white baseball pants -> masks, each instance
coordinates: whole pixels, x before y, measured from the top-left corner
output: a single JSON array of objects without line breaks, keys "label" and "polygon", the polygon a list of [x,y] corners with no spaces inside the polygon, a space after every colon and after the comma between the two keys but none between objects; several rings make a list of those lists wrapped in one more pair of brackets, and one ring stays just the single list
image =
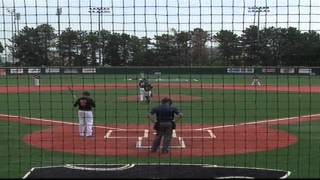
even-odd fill
[{"label": "white baseball pants", "polygon": [[80,110],[78,111],[79,123],[79,130],[80,136],[92,136],[93,134],[93,115],[92,111],[84,111]]},{"label": "white baseball pants", "polygon": [[140,102],[141,101],[144,101],[145,99],[144,95],[145,93],[144,88],[139,88],[139,94],[140,92],[139,97]]}]

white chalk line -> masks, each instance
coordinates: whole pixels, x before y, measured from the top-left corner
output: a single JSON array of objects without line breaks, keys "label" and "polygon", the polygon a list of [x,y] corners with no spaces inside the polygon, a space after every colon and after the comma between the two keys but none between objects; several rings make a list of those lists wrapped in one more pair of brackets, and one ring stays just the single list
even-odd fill
[{"label": "white chalk line", "polygon": [[287,121],[295,119],[306,118],[317,117],[318,115],[320,119],[320,114],[312,114],[314,115],[309,115],[299,116],[283,118],[275,119],[266,120],[258,121],[249,122],[245,123],[233,124],[229,125],[215,126],[203,128],[194,129],[197,130],[205,130],[218,129],[223,128],[234,127],[248,125],[268,123],[275,122]]},{"label": "white chalk line", "polygon": [[[131,129],[126,131],[120,130],[108,130],[104,137],[104,139],[135,139],[140,137],[143,138],[148,138],[149,136],[150,131],[147,129]],[[195,135],[183,136],[183,134],[179,136],[178,137],[177,132],[176,130],[173,130],[172,137],[175,138],[181,137],[185,139],[212,139],[216,138],[216,135],[211,131],[213,130],[197,130],[189,131],[191,130],[185,131],[181,131],[179,130],[178,132],[199,132],[197,133],[205,132],[209,135],[207,136],[197,136]],[[143,136],[128,136],[128,134],[121,134],[121,136],[117,135],[118,132],[135,132],[143,134]],[[117,134],[115,135],[111,136],[113,135],[111,134]],[[156,134],[155,132],[152,134]]]},{"label": "white chalk line", "polygon": [[[75,125],[79,125],[79,123],[66,122],[54,120],[45,119],[39,118],[35,118],[20,116],[12,115],[0,114],[0,118],[19,118],[27,120],[42,122],[49,122],[54,124],[58,124]],[[118,130],[122,131],[126,129],[124,129],[111,127],[103,126],[95,126],[93,127],[104,129],[109,129]]]},{"label": "white chalk line", "polygon": [[[152,147],[150,146],[144,146],[142,142],[143,142],[143,140],[148,138],[150,133],[149,129],[136,129],[137,131],[130,130],[125,132],[138,132],[142,133],[143,131],[143,136],[120,136],[111,136],[112,133],[115,133],[116,135],[117,131],[118,130],[110,130],[105,134],[104,139],[137,139],[136,144],[136,148],[141,149],[149,149]],[[187,147],[184,141],[184,137],[186,139],[190,138],[193,139],[201,138],[202,139],[212,139],[216,138],[215,134],[210,130],[203,130],[209,134],[210,135],[206,137],[204,136],[196,136],[182,137],[178,136],[176,130],[173,130],[172,137],[174,138],[178,138],[179,145],[175,146],[171,146],[171,148],[185,148]],[[124,132],[124,131],[119,130],[118,132]],[[196,131],[199,132],[199,130]]]},{"label": "white chalk line", "polygon": [[[144,128],[143,133],[144,131],[143,136],[136,136],[138,137],[130,136],[111,136],[111,134],[115,131],[113,130],[108,130],[104,137],[104,139],[137,139],[136,144],[136,148],[141,149],[149,149],[152,147],[150,146],[146,146],[142,145],[143,143],[142,144],[143,139],[147,139],[149,136],[149,130]],[[186,145],[183,139],[183,137],[178,137],[175,130],[174,129],[172,136],[174,138],[178,138],[179,144],[178,146],[171,146],[171,148],[186,148]],[[122,132],[124,131],[120,131],[118,132]]]},{"label": "white chalk line", "polygon": [[[216,129],[231,127],[234,127],[246,125],[258,124],[274,122],[288,121],[290,120],[302,118],[308,118],[315,117],[319,116],[320,119],[320,114],[314,114],[312,115],[308,115],[291,117],[275,119],[268,120],[256,121],[244,123],[235,124],[219,126],[215,126],[203,128],[193,129],[187,129],[183,130],[182,128],[182,131],[193,131],[191,130],[198,131],[202,131]],[[0,114],[0,117],[7,118],[20,118],[33,121],[47,122],[59,124],[78,125],[80,125],[78,123],[66,122],[53,120],[38,118],[34,118],[21,116],[2,114]],[[93,127],[104,129],[110,129],[122,131],[141,131],[141,129],[130,129],[132,130],[103,126],[95,126]],[[215,136],[212,132],[208,131],[211,137],[215,138]],[[146,132],[147,131],[143,130],[145,133],[146,135]],[[111,133],[110,131],[109,135],[109,137]],[[127,137],[122,137],[125,138],[129,138]]]}]

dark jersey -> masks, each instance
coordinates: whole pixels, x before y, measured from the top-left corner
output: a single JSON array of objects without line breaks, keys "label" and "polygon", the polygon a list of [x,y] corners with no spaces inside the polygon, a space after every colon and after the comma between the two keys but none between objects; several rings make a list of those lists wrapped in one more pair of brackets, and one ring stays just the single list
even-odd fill
[{"label": "dark jersey", "polygon": [[179,115],[180,113],[177,108],[171,106],[166,104],[163,104],[159,106],[152,109],[151,112],[152,115],[156,114],[157,121],[160,122],[169,122],[174,120],[174,114]]},{"label": "dark jersey", "polygon": [[75,103],[74,102],[74,107],[75,107],[79,106],[79,110],[87,111],[91,111],[93,107],[94,108],[95,108],[95,104],[94,100],[89,97],[82,97],[78,99],[77,99]]},{"label": "dark jersey", "polygon": [[146,83],[144,86],[144,90],[147,91],[151,91],[153,87],[150,83]]},{"label": "dark jersey", "polygon": [[255,75],[251,78],[254,80],[257,79],[258,81],[259,77]]}]

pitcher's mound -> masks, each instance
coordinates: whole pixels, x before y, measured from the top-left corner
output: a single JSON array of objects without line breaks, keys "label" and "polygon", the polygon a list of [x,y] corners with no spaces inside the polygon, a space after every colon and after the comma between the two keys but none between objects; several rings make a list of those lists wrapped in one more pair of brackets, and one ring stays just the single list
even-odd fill
[{"label": "pitcher's mound", "polygon": [[[158,101],[160,102],[162,98],[167,97],[171,98],[174,101],[189,101],[200,100],[203,98],[199,96],[182,95],[180,94],[153,94],[152,99],[152,101]],[[139,96],[138,95],[134,95],[132,96],[122,96],[118,97],[119,100],[124,101],[137,101],[139,100]]]}]

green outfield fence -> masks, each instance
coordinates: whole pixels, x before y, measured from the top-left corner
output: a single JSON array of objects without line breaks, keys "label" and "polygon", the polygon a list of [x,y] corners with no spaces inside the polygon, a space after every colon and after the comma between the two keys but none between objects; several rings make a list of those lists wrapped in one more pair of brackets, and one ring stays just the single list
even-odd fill
[{"label": "green outfield fence", "polygon": [[126,67],[118,67],[120,66],[112,67],[68,67],[51,66],[47,67],[1,67],[0,72],[4,75],[17,75],[21,74],[25,75],[40,74],[90,74],[137,74],[141,73],[150,74],[187,74],[236,74],[244,75],[245,74],[278,75],[319,75],[320,71],[318,67],[242,67],[236,66],[224,67],[196,66],[198,67],[184,66],[165,66],[151,67],[153,66],[134,67],[130,66]]},{"label": "green outfield fence", "polygon": [[[200,179],[224,178],[320,178],[320,33],[320,0],[140,0],[0,0],[0,178],[103,178],[160,179],[177,178]],[[172,132],[169,152],[156,151],[151,153],[151,147],[156,135],[153,122],[147,118],[151,111],[166,97],[172,99],[172,105],[183,114],[182,119],[175,121],[176,127]],[[88,112],[80,111],[73,105],[85,103],[80,99],[85,91],[97,104],[93,111],[93,133],[82,136],[79,116]],[[153,87],[152,96],[139,88],[139,81],[147,79]],[[150,95],[150,101],[145,99],[145,95]]]}]

